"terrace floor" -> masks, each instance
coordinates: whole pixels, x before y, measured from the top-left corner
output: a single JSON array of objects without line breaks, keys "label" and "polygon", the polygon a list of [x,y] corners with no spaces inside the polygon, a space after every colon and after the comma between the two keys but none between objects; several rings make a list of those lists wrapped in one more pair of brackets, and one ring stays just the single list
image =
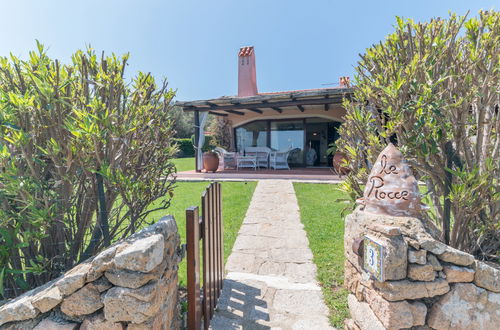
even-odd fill
[{"label": "terrace floor", "polygon": [[342,177],[337,175],[329,168],[294,168],[290,170],[259,169],[255,170],[251,169],[243,169],[237,170],[233,169],[219,170],[215,173],[209,172],[197,172],[193,170],[181,172],[177,172],[177,181],[208,181],[212,180],[225,181],[251,181],[271,179],[278,179],[291,180],[296,182],[327,183],[338,183],[342,181]]}]

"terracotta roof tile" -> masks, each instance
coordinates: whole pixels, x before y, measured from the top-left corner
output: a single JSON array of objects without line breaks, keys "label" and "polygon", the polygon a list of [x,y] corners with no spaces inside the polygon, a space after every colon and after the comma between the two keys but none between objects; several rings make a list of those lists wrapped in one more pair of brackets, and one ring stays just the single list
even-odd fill
[{"label": "terracotta roof tile", "polygon": [[245,47],[241,47],[238,54],[239,57],[244,56],[249,56],[253,54],[254,48],[253,46],[247,46]]}]

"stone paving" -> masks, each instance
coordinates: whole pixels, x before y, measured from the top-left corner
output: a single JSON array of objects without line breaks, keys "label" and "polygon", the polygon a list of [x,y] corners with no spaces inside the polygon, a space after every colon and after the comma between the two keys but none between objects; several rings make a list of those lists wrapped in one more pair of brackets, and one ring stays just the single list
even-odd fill
[{"label": "stone paving", "polygon": [[316,267],[312,260],[312,254],[308,245],[308,240],[300,219],[299,209],[292,182],[285,180],[267,180],[259,181],[240,231],[226,265],[227,275],[217,309],[210,327],[215,330],[248,329],[331,329],[328,319],[328,310],[323,301],[321,289],[316,280]]}]

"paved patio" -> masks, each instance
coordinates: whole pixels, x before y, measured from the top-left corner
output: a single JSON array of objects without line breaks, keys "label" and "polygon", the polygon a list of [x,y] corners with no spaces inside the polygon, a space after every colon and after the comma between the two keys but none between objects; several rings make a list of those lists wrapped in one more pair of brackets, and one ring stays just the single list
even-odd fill
[{"label": "paved patio", "polygon": [[342,181],[342,178],[334,173],[331,168],[296,168],[289,170],[257,169],[258,170],[244,169],[236,170],[228,169],[211,173],[197,172],[193,170],[177,173],[177,181],[208,181],[212,180],[225,181],[251,181],[275,179],[291,180],[295,182],[328,183],[338,183]]},{"label": "paved patio", "polygon": [[224,281],[224,287],[211,326],[213,330],[245,329],[331,329],[328,319],[328,310],[323,301],[321,289],[316,280],[316,267],[312,260],[312,254],[308,245],[308,240],[301,221],[296,197],[291,180],[266,180],[259,181],[240,231],[226,266],[227,275]]}]

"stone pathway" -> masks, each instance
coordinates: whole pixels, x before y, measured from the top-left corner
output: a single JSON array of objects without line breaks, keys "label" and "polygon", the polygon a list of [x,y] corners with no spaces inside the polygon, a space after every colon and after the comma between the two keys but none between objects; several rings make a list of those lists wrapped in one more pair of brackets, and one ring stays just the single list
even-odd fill
[{"label": "stone pathway", "polygon": [[217,310],[210,326],[215,330],[248,329],[331,329],[328,319],[328,310],[323,301],[321,290],[316,281],[316,267],[312,261],[312,254],[308,246],[308,240],[301,221],[296,197],[291,180],[267,180],[258,182],[255,192],[231,254],[226,265],[227,274]]}]

